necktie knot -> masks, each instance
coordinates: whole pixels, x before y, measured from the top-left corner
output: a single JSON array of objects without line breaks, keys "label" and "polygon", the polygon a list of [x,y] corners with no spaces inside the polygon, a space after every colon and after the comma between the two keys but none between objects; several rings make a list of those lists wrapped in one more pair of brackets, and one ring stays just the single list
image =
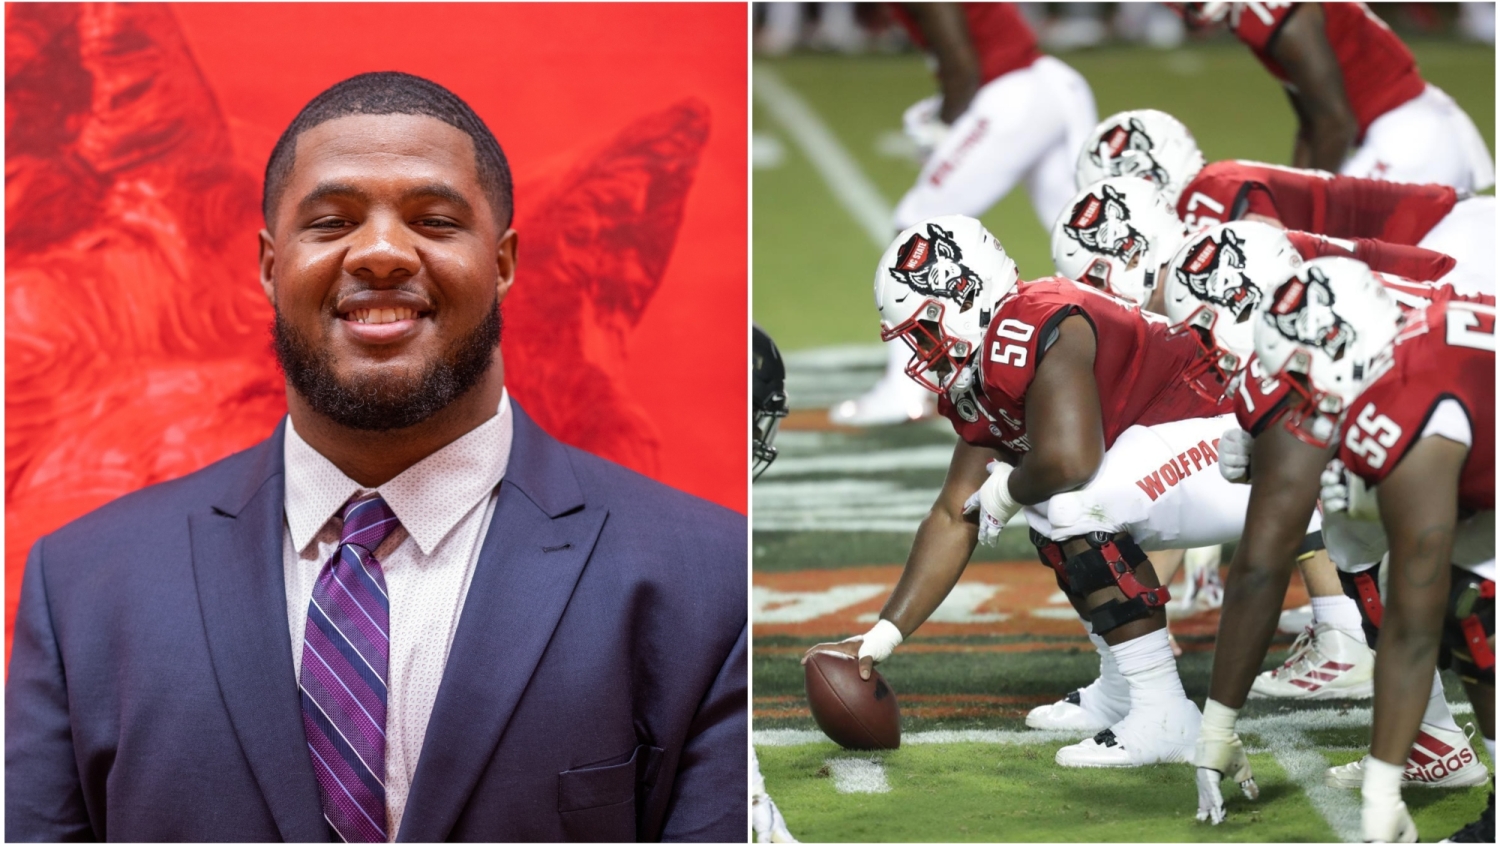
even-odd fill
[{"label": "necktie knot", "polygon": [[351,500],[343,510],[343,526],[340,543],[356,545],[373,554],[375,550],[399,525],[399,521],[390,507],[377,495]]}]

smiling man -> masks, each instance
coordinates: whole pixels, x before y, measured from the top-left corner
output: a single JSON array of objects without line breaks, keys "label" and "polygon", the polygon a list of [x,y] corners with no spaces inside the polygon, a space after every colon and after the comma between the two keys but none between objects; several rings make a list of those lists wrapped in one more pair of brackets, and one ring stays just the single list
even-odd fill
[{"label": "smiling man", "polygon": [[746,766],[745,519],[556,442],[507,395],[500,349],[501,305],[515,278],[517,247],[509,165],[483,120],[445,87],[404,73],[368,73],[339,83],[309,102],[278,141],[266,170],[260,282],[275,311],[274,347],[287,381],[288,417],[265,442],[184,478],[133,493],[37,541],[27,563],[6,690],[6,838],[13,840],[728,840],[744,838]]}]

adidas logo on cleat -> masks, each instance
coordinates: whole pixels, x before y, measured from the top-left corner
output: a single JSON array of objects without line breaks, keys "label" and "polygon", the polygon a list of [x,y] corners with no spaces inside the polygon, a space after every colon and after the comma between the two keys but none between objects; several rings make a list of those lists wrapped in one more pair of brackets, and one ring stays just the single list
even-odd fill
[{"label": "adidas logo on cleat", "polygon": [[1355,664],[1330,661],[1326,661],[1315,669],[1308,671],[1306,676],[1312,680],[1297,678],[1288,681],[1294,685],[1306,689],[1311,692],[1320,689],[1329,682],[1336,680],[1346,672],[1355,668]]},{"label": "adidas logo on cleat", "polygon": [[1434,783],[1462,770],[1476,761],[1473,751],[1467,747],[1457,750],[1423,730],[1418,736],[1409,756],[1404,775],[1406,779],[1429,783]]}]

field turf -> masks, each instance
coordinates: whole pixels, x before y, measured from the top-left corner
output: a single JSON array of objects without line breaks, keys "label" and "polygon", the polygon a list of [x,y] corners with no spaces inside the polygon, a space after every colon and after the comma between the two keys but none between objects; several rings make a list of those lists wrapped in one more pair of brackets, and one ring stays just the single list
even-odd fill
[{"label": "field turf", "polygon": [[[783,457],[754,485],[754,740],[767,784],[795,835],[805,841],[1357,841],[1359,794],[1322,786],[1323,767],[1357,760],[1370,739],[1368,702],[1288,705],[1251,701],[1241,728],[1262,793],[1256,803],[1231,794],[1229,820],[1218,828],[1196,823],[1193,771],[1187,764],[1120,771],[1061,769],[1051,760],[1058,747],[1081,739],[1026,730],[1024,712],[1093,679],[1098,663],[1075,618],[1019,531],[1007,531],[997,549],[981,549],[946,604],[882,669],[901,701],[906,742],[900,750],[875,754],[842,751],[819,734],[807,711],[797,657],[808,646],[866,630],[898,576],[914,530],[941,482],[954,438],[945,422],[930,422],[879,430],[832,429],[824,409],[869,387],[883,366],[869,293],[872,267],[882,248],[869,206],[852,211],[837,199],[805,148],[807,126],[788,125],[786,91],[795,97],[794,122],[812,114],[835,148],[888,210],[918,170],[898,138],[901,109],[932,91],[931,76],[915,56],[806,56],[755,63],[754,315],[788,353],[788,390],[794,410],[779,441]],[[1210,160],[1233,157],[1287,161],[1294,122],[1283,94],[1238,43],[1209,43],[1167,53],[1112,47],[1066,57],[1092,84],[1100,116],[1131,107],[1158,107],[1178,115],[1193,129]],[[1489,48],[1438,42],[1412,44],[1425,76],[1457,98],[1494,146],[1494,53]],[[1019,189],[984,217],[1028,278],[1051,271],[1046,234]],[[1485,803],[1485,789],[1404,791],[1424,840],[1436,840],[1475,818]],[[1201,705],[1207,691],[1217,613],[1173,621],[1172,630],[1186,651],[1178,664],[1188,695]],[[1456,682],[1448,690],[1463,723],[1471,720]],[[1266,660],[1273,666],[1290,642],[1282,637]],[[1296,584],[1287,605],[1306,600]]]}]

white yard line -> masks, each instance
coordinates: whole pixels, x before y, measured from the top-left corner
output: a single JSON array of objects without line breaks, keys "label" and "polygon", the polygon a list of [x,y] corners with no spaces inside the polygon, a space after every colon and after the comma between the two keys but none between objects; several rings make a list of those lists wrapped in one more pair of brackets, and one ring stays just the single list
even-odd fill
[{"label": "white yard line", "polygon": [[819,116],[793,88],[785,83],[773,69],[757,64],[753,72],[753,91],[756,99],[791,137],[823,179],[836,199],[868,235],[874,246],[884,249],[892,238],[892,208],[853,158]]},{"label": "white yard line", "polygon": [[835,790],[841,793],[886,793],[891,790],[884,770],[878,759],[836,758],[827,760],[834,782]]}]

